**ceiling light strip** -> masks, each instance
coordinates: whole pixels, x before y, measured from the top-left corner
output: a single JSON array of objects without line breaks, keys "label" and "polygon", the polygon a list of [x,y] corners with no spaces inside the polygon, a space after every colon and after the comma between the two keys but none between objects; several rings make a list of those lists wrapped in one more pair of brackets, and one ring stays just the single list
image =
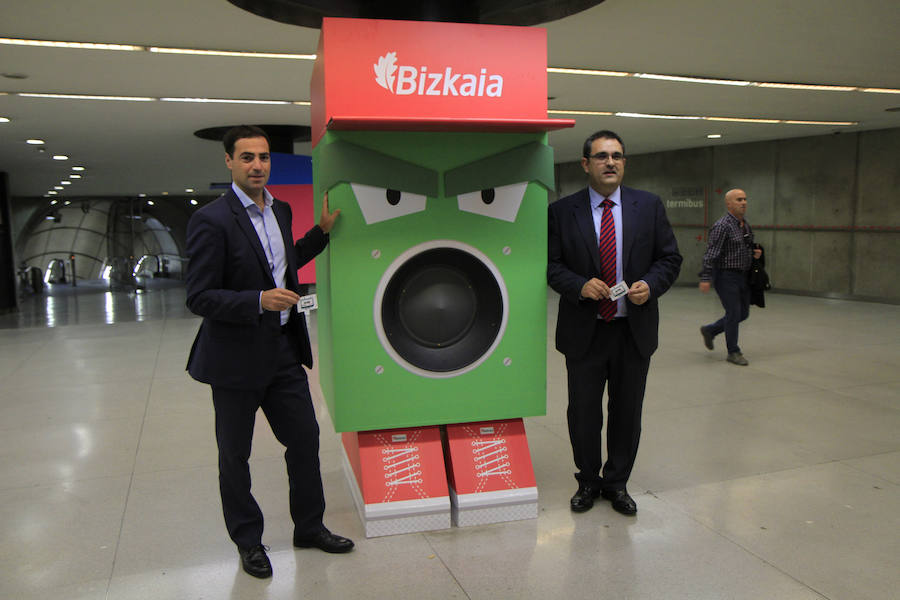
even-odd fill
[{"label": "ceiling light strip", "polygon": [[144,51],[147,47],[136,45],[81,42],[59,41],[9,38],[2,37],[0,40],[0,44],[26,46],[77,49],[105,50],[122,51]]},{"label": "ceiling light strip", "polygon": [[693,83],[699,83],[720,85],[741,86],[750,86],[754,83],[749,81],[708,78],[703,78],[688,76],[676,76],[647,73],[637,73],[633,76],[637,78],[671,81]]},{"label": "ceiling light strip", "polygon": [[845,126],[849,126],[858,124],[857,122],[847,121],[843,122],[831,121],[798,120],[784,120],[783,123],[788,124],[811,125]]},{"label": "ceiling light strip", "polygon": [[[548,67],[547,73],[613,77],[630,77],[677,82],[735,86],[816,91],[854,91],[872,93],[900,94],[900,89],[871,87],[775,82],[759,82],[689,76],[629,72],[595,69]],[[13,38],[0,37],[0,44],[38,47],[122,51],[143,51],[166,54],[297,60],[316,60],[316,54],[275,53],[183,48],[175,48],[126,44],[61,41]]]},{"label": "ceiling light strip", "polygon": [[[688,83],[801,90],[812,91],[853,91],[875,93],[900,94],[900,89],[887,88],[817,84],[770,82],[760,82],[676,75],[627,72],[595,69],[548,67],[547,73],[613,77],[631,77]],[[27,39],[0,37],[0,44],[38,47],[122,51],[147,51],[153,53],[250,58],[302,60],[314,61],[317,54],[274,53],[162,47],[122,44]]]},{"label": "ceiling light strip", "polygon": [[118,96],[90,95],[72,94],[36,93],[24,93],[20,92],[15,94],[22,97],[61,99],[92,100],[111,100],[122,101],[143,102],[154,101],[156,98],[146,97]]},{"label": "ceiling light strip", "polygon": [[163,97],[158,100],[165,102],[201,103],[220,103],[243,104],[266,105],[289,105],[293,102],[280,100],[263,100],[241,99],[196,98],[176,97]]},{"label": "ceiling light strip", "polygon": [[861,88],[858,90],[862,92],[873,93],[900,94],[900,89],[880,88]]},{"label": "ceiling light strip", "polygon": [[736,122],[750,123],[773,124],[777,124],[781,122],[780,120],[776,119],[752,118],[724,117],[703,117],[707,120],[713,121]]},{"label": "ceiling light strip", "polygon": [[598,111],[576,110],[566,110],[548,109],[548,114],[567,114],[572,115],[595,116],[612,116],[615,114],[613,112],[605,111]]},{"label": "ceiling light strip", "polygon": [[588,116],[614,116],[618,117],[675,120],[701,120],[725,122],[733,122],[759,124],[783,124],[806,125],[849,126],[858,125],[858,121],[825,121],[782,119],[701,116],[685,115],[672,115],[626,112],[616,112],[551,109],[546,112],[550,114],[583,115]]},{"label": "ceiling light strip", "polygon": [[[855,121],[780,120],[776,119],[679,115],[652,114],[648,113],[575,110],[555,109],[549,109],[547,114],[566,114],[588,116],[616,116],[620,117],[677,120],[702,120],[770,124],[790,124],[813,125],[848,126],[857,125]],[[96,100],[142,101],[155,101],[191,103],[210,103],[233,104],[311,106],[309,101],[264,100],[244,99],[165,97],[161,98],[65,94],[27,93],[17,93],[17,95],[26,97],[61,99]]]},{"label": "ceiling light strip", "polygon": [[812,84],[790,83],[768,82],[760,82],[753,84],[758,87],[767,88],[789,89],[819,91],[856,91],[860,89],[854,86],[845,86]]},{"label": "ceiling light strip", "polygon": [[681,75],[671,75],[650,73],[614,71],[587,69],[548,67],[547,73],[618,77],[626,77],[687,83],[692,83],[733,86],[740,87],[757,87],[777,89],[792,89],[810,91],[848,91],[896,94],[900,93],[900,89],[816,84],[768,82],[762,82],[700,77]]},{"label": "ceiling light strip", "polygon": [[316,54],[267,53],[265,52],[254,52],[211,50],[178,48],[148,47],[149,51],[155,53],[186,55],[217,56],[282,59],[305,60],[315,60]]},{"label": "ceiling light strip", "polygon": [[156,98],[150,97],[115,96],[47,93],[33,93],[19,92],[14,94],[23,97],[57,99],[92,100],[106,100],[140,102],[162,101],[167,102],[202,103],[252,104],[257,105],[289,105],[310,106],[310,101],[265,100],[249,99],[205,98],[171,97]]},{"label": "ceiling light strip", "polygon": [[651,114],[628,112],[616,112],[614,116],[636,118],[664,119],[675,120],[701,120],[704,118],[700,116],[672,115]]},{"label": "ceiling light strip", "polygon": [[601,70],[569,68],[547,67],[547,72],[550,73],[566,74],[613,77],[630,77],[636,74],[629,72],[625,72]]},{"label": "ceiling light strip", "polygon": [[273,53],[269,52],[254,52],[219,50],[182,48],[173,48],[125,44],[61,41],[11,38],[1,37],[0,44],[36,47],[45,47],[54,48],[123,51],[145,51],[156,53],[187,55],[242,57],[274,59],[315,60],[316,54]]}]

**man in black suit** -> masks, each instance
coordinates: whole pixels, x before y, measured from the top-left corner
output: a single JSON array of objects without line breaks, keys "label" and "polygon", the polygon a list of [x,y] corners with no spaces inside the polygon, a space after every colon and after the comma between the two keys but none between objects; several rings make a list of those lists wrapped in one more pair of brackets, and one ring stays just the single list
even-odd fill
[{"label": "man in black suit", "polygon": [[[614,509],[626,515],[636,514],[637,506],[625,488],[637,454],[641,428],[641,412],[650,357],[658,345],[658,299],[678,277],[682,258],[659,196],[622,186],[626,158],[622,138],[610,131],[598,131],[584,142],[582,165],[589,178],[589,187],[549,205],[548,282],[560,295],[555,347],[565,355],[568,375],[568,425],[577,473],[578,488],[569,505],[575,513],[589,510],[598,496],[610,500]],[[603,391],[608,383],[607,463],[602,462]]]},{"label": "man in black suit", "polygon": [[243,569],[251,575],[263,578],[272,576],[271,564],[262,545],[263,515],[251,493],[249,461],[256,411],[261,407],[277,439],[286,447],[290,511],[294,526],[293,544],[298,547],[316,547],[328,552],[348,552],[354,542],[331,533],[322,523],[325,505],[318,455],[320,434],[303,365],[312,368],[312,354],[304,315],[297,310],[299,284],[296,271],[325,248],[339,211],[329,212],[326,196],[319,224],[294,243],[291,232],[292,213],[289,205],[273,198],[265,188],[270,172],[269,139],[262,129],[242,125],[228,131],[224,138],[226,166],[232,171],[232,189],[196,212],[188,222],[186,250],[190,258],[186,279],[188,309],[203,317],[186,366],[192,378],[211,385],[218,447],[220,490],[225,521],[230,536],[238,547]]}]

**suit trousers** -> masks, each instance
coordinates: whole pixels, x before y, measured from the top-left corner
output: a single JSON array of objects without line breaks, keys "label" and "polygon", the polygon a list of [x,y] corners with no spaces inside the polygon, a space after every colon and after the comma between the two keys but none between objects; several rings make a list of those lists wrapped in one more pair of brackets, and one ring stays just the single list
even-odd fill
[{"label": "suit trousers", "polygon": [[741,352],[738,344],[739,328],[739,323],[747,319],[749,315],[750,297],[748,271],[718,270],[714,274],[714,286],[726,314],[717,321],[706,326],[707,331],[714,336],[724,332],[727,350],[730,353]]},{"label": "suit trousers", "polygon": [[261,407],[276,438],[286,447],[285,458],[289,483],[289,504],[296,535],[308,535],[321,529],[325,504],[319,461],[319,429],[309,389],[306,372],[300,363],[299,352],[289,335],[283,334],[277,337],[279,366],[271,381],[259,383],[265,387],[251,390],[240,390],[213,386],[212,391],[215,414],[216,437],[218,446],[220,491],[225,522],[231,538],[239,548],[248,548],[261,543],[263,528],[263,514],[252,494],[249,463],[256,412]]},{"label": "suit trousers", "polygon": [[[576,468],[575,479],[596,489],[615,490],[625,489],[636,458],[640,438],[642,406],[650,360],[641,355],[634,341],[627,319],[615,319],[609,323],[597,318],[590,347],[585,355],[576,359],[566,356],[569,401],[567,413],[569,432]],[[603,392],[608,385],[607,442],[608,455],[605,466],[602,462]]]}]

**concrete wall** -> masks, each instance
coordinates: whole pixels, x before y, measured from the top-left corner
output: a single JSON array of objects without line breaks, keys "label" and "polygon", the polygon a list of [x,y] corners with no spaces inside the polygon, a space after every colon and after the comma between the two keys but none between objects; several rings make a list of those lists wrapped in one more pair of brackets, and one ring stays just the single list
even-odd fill
[{"label": "concrete wall", "polygon": [[[766,248],[767,268],[776,290],[899,302],[900,293],[900,205],[893,197],[900,188],[900,128],[734,145],[728,145],[628,156],[624,184],[656,193],[663,199],[685,261],[678,283],[691,284],[697,282],[709,226],[724,213],[724,192],[737,186],[748,194],[747,220],[754,228],[755,238]],[[558,164],[558,196],[564,196],[586,185],[586,177],[579,163]]]}]

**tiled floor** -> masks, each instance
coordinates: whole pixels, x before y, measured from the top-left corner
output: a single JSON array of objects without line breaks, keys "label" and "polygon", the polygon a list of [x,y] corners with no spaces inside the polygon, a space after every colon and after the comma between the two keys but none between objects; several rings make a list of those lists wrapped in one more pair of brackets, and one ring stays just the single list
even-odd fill
[{"label": "tiled floor", "polygon": [[[705,351],[697,328],[719,314],[716,298],[689,288],[675,288],[662,301],[661,348],[653,359],[644,412],[642,445],[629,489],[640,507],[636,518],[624,518],[602,502],[585,514],[571,514],[567,503],[575,488],[565,422],[565,375],[562,357],[548,347],[548,416],[525,420],[541,498],[537,520],[365,540],[341,467],[340,447],[312,375],[322,430],[322,462],[328,505],[325,522],[335,531],[356,539],[357,549],[345,557],[292,548],[282,450],[260,419],[252,462],[255,493],[265,511],[275,577],[265,582],[244,575],[221,520],[209,390],[184,374],[185,357],[199,321],[183,309],[183,289],[165,285],[141,295],[111,294],[84,285],[77,294],[56,292],[48,301],[29,299],[22,313],[0,316],[0,599],[95,599],[428,598],[879,599],[896,598],[900,583],[900,306],[776,295],[742,327],[742,347],[751,364],[746,369],[725,363],[723,350]],[[548,337],[552,341],[557,297],[549,293]]]}]

